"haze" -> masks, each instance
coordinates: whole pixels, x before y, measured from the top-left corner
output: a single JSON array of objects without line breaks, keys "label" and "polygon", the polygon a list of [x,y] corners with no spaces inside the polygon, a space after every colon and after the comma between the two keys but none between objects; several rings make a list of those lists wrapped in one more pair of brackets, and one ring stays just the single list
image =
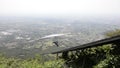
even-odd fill
[{"label": "haze", "polygon": [[57,16],[74,15],[120,15],[120,0],[0,0],[0,16],[44,16],[48,15],[52,16],[56,16],[59,15]]}]

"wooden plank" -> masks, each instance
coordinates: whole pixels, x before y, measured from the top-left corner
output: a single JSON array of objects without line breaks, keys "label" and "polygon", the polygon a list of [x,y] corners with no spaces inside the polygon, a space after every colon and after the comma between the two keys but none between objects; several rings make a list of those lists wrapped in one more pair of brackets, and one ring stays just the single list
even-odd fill
[{"label": "wooden plank", "polygon": [[62,52],[73,51],[87,48],[99,46],[106,44],[115,43],[120,42],[120,35],[116,36],[113,37],[104,39],[93,42],[81,45],[69,48],[64,49],[59,51],[53,52],[50,54],[62,53]]}]

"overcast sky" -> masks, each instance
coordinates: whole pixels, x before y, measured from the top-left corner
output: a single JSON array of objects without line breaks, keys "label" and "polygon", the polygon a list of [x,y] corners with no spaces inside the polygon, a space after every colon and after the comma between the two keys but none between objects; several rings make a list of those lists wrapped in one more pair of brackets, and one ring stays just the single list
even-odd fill
[{"label": "overcast sky", "polygon": [[88,14],[93,15],[103,15],[107,14],[120,15],[120,0],[0,0],[0,16],[12,15],[25,16],[33,16],[31,15],[35,16],[50,15],[90,15]]}]

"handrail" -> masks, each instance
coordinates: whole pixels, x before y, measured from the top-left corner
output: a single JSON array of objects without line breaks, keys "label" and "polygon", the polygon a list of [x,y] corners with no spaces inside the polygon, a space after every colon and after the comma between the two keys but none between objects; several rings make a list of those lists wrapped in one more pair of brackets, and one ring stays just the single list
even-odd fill
[{"label": "handrail", "polygon": [[106,44],[115,43],[120,42],[120,35],[119,35],[117,36],[116,36],[104,39],[93,42],[81,45],[69,48],[68,48],[58,51],[50,53],[53,54],[65,52],[78,50],[88,48],[99,46]]}]

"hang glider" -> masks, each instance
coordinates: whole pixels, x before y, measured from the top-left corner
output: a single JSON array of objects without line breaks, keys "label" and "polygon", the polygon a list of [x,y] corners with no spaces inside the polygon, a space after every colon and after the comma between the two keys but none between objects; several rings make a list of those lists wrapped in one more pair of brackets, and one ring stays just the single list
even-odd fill
[{"label": "hang glider", "polygon": [[[119,35],[117,36],[116,36],[104,39],[93,42],[81,45],[73,47],[67,48],[62,48],[64,49],[60,48],[56,48],[56,51],[55,51],[50,52],[50,50],[48,54],[54,54],[66,52],[70,51],[74,51],[82,49],[94,47],[99,46],[101,46],[105,44],[109,44],[118,43],[119,42],[120,44],[120,35]],[[52,48],[52,50],[53,50],[53,49]],[[58,51],[58,49],[59,49],[59,50]]]},{"label": "hang glider", "polygon": [[70,33],[65,33],[67,34],[52,34],[44,36],[38,39],[28,41],[32,43],[35,42],[45,39],[51,38],[55,38],[68,35]]},{"label": "hang glider", "polygon": [[66,34],[50,34],[52,35],[48,35],[41,38],[42,39],[50,38],[55,37],[64,36]]}]

